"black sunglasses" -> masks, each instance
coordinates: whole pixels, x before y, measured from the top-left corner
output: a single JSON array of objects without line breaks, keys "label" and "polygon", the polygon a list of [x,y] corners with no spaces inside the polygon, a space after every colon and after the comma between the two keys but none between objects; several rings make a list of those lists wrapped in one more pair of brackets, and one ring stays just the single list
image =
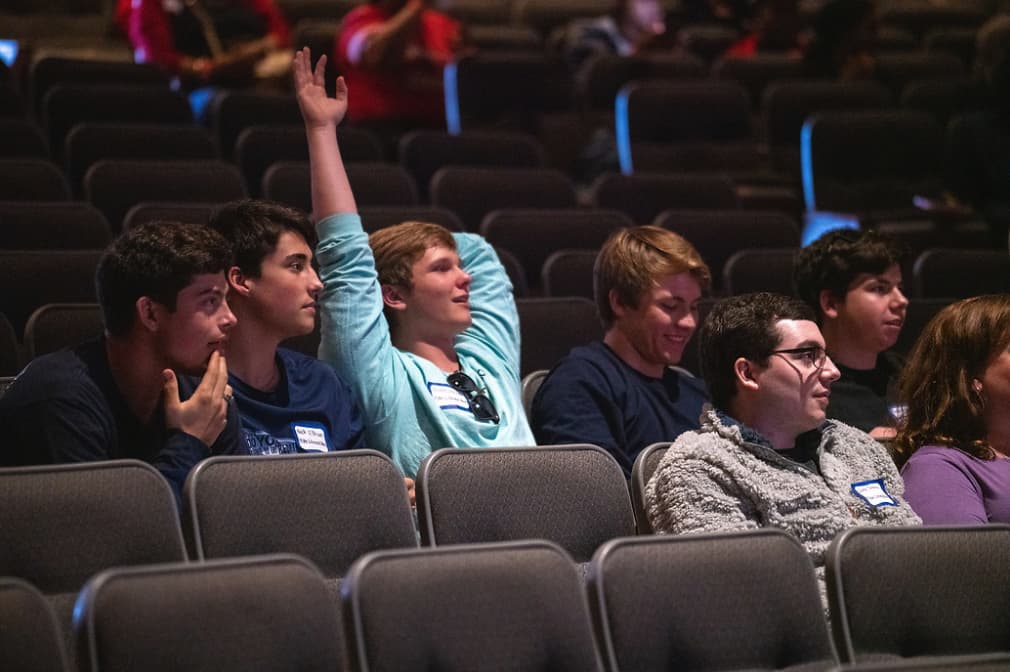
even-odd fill
[{"label": "black sunglasses", "polygon": [[447,381],[452,387],[466,395],[469,408],[476,418],[483,421],[491,421],[498,425],[500,417],[491,399],[479,389],[473,379],[461,371],[456,371],[448,376]]}]

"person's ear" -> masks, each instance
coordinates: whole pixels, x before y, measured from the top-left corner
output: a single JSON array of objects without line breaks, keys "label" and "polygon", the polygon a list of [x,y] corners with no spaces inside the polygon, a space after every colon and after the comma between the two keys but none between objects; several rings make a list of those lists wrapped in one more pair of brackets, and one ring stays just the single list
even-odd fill
[{"label": "person's ear", "polygon": [[406,309],[405,293],[400,286],[389,284],[381,284],[382,296],[384,305],[394,310],[402,311]]},{"label": "person's ear", "polygon": [[616,289],[611,289],[608,293],[608,301],[612,312],[616,319],[624,316],[629,309],[620,299]]},{"label": "person's ear", "polygon": [[239,266],[231,266],[227,272],[227,280],[231,290],[242,296],[248,296],[251,291],[251,284],[250,279],[245,276]]},{"label": "person's ear", "polygon": [[840,298],[836,296],[828,289],[822,289],[819,294],[818,299],[821,311],[825,318],[834,319],[838,318],[840,309],[844,301],[844,297]]},{"label": "person's ear", "polygon": [[138,322],[146,329],[151,332],[157,331],[160,321],[160,316],[159,307],[154,300],[146,296],[141,296],[135,303],[135,309],[137,314]]},{"label": "person's ear", "polygon": [[739,385],[746,389],[756,390],[759,386],[756,374],[756,367],[753,362],[745,358],[741,357],[735,360],[733,364],[733,370],[736,378]]}]

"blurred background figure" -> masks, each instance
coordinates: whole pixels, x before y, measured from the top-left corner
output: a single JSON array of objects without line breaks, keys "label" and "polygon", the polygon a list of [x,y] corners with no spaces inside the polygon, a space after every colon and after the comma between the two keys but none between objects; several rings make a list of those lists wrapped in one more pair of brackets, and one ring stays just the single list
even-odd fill
[{"label": "blurred background figure", "polygon": [[376,0],[355,8],[344,17],[336,38],[335,58],[338,70],[344,77],[351,94],[348,100],[347,119],[354,124],[368,126],[389,140],[408,130],[419,127],[445,128],[443,69],[463,48],[463,33],[461,24],[444,13],[431,9],[424,0]]},{"label": "blurred background figure", "polygon": [[659,0],[618,0],[612,12],[602,16],[573,20],[566,29],[563,44],[563,52],[574,73],[592,57],[598,55],[610,55],[629,56],[649,50],[656,42],[658,38],[666,33],[665,11]]},{"label": "blurred background figure", "polygon": [[868,79],[873,77],[876,65],[877,21],[876,11],[872,0],[830,0],[821,8],[814,20],[814,34],[804,56],[804,66],[808,76],[842,80]]},{"label": "blurred background figure", "polygon": [[136,62],[155,64],[178,78],[179,85],[190,94],[190,101],[197,119],[203,119],[207,105],[216,86],[240,87],[260,84],[279,85],[287,80],[291,60],[288,23],[272,0],[133,0],[127,19],[128,34]]},{"label": "blurred background figure", "polygon": [[758,52],[774,52],[801,53],[808,39],[802,29],[803,23],[798,10],[798,0],[757,0],[754,5],[752,17],[747,23],[747,29],[744,35],[725,52],[724,56],[737,58],[754,56]]}]

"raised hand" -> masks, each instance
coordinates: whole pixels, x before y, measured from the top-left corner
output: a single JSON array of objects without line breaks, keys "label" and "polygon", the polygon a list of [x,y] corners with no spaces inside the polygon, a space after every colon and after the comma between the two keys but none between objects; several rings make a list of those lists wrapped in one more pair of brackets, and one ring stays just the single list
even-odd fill
[{"label": "raised hand", "polygon": [[336,126],[343,118],[347,109],[347,88],[342,76],[336,79],[336,95],[332,99],[328,96],[325,87],[325,67],[327,58],[325,54],[320,56],[313,70],[311,63],[311,54],[308,46],[296,52],[292,65],[295,90],[303,118],[307,126]]},{"label": "raised hand", "polygon": [[190,398],[180,403],[177,378],[171,368],[163,371],[163,392],[166,426],[180,430],[200,440],[209,447],[215,442],[227,423],[228,408],[232,395],[232,388],[227,382],[227,370],[224,356],[216,351],[210,357],[206,371],[200,383]]}]

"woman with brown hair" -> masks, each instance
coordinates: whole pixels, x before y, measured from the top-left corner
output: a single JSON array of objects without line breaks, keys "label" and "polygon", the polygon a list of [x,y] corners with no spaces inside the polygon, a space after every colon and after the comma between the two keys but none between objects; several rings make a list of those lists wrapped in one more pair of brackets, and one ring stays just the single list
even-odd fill
[{"label": "woman with brown hair", "polygon": [[900,397],[908,409],[894,445],[905,483],[905,497],[926,524],[983,524],[989,522],[1010,522],[1010,339],[1010,295],[987,295],[962,300],[943,309],[923,330],[909,358],[900,381]]}]

